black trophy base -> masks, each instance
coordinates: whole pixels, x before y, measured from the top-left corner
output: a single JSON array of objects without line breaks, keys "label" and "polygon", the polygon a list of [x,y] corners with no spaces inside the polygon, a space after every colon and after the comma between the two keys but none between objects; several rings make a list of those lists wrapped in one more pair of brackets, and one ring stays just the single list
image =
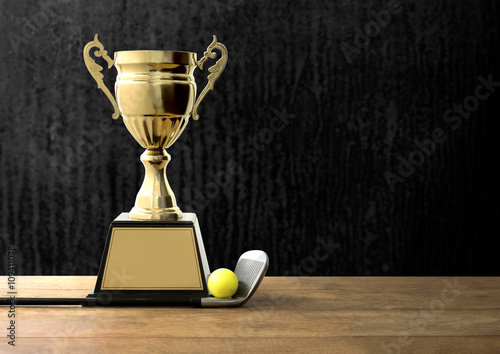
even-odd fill
[{"label": "black trophy base", "polygon": [[197,217],[194,213],[184,213],[182,220],[156,221],[132,220],[127,213],[122,213],[110,225],[100,265],[95,289],[86,297],[89,301],[86,306],[128,306],[199,305],[202,297],[208,296],[207,280],[210,272]]}]

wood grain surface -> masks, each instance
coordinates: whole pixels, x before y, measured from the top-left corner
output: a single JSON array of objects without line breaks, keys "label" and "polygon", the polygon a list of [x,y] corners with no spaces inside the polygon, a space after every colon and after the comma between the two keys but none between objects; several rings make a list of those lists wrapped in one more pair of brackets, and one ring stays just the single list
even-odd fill
[{"label": "wood grain surface", "polygon": [[[266,277],[254,297],[244,307],[231,309],[189,308],[87,308],[76,306],[17,306],[17,328],[16,351],[25,353],[94,352],[100,353],[139,352],[251,352],[261,351],[284,352],[403,353],[440,353],[447,352],[490,353],[497,352],[500,345],[500,278],[384,277]],[[85,296],[95,284],[96,278],[80,276],[64,277],[18,277],[16,284],[20,296],[48,296],[71,297]],[[6,343],[1,343],[0,352],[11,350]],[[6,324],[6,316],[1,316],[0,325]],[[5,277],[0,277],[0,282],[7,283]],[[0,310],[8,308],[0,305]]]},{"label": "wood grain surface", "polygon": [[[373,26],[369,43],[356,48],[356,35],[372,23],[376,15],[388,9],[389,1],[222,0],[144,1],[55,0],[44,6],[37,1],[0,1],[0,27],[4,36],[0,49],[0,260],[9,244],[17,245],[19,274],[48,275],[97,274],[108,225],[120,213],[131,209],[142,181],[141,149],[119,120],[111,121],[112,107],[88,73],[82,58],[83,46],[97,34],[108,52],[136,49],[172,49],[194,51],[200,56],[215,35],[229,50],[228,67],[200,107],[200,121],[191,121],[180,139],[172,146],[168,177],[182,210],[197,212],[211,267],[233,267],[241,253],[250,249],[263,249],[270,255],[270,275],[498,275],[500,188],[499,89],[492,93],[457,127],[444,119],[445,112],[475,93],[480,76],[500,82],[499,7],[495,1],[401,1],[401,10],[377,30]],[[400,163],[418,149],[416,142],[429,139],[436,128],[442,129],[448,138],[392,191],[385,178],[385,172],[397,173]],[[313,254],[322,241],[339,245],[320,262]],[[115,68],[103,71],[108,88],[114,86]],[[199,92],[205,84],[207,71],[196,70]],[[347,57],[342,49],[346,44],[356,49]]]}]

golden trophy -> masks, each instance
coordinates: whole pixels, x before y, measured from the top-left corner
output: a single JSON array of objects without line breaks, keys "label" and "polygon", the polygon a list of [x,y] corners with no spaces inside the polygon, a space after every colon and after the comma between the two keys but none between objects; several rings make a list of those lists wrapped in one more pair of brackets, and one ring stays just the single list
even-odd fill
[{"label": "golden trophy", "polygon": [[[197,107],[225,69],[228,56],[226,47],[217,41],[216,36],[199,61],[195,52],[154,50],[117,51],[112,60],[95,34],[94,40],[86,45],[83,51],[84,61],[90,73],[109,99],[114,108],[113,118],[117,119],[121,115],[128,130],[138,143],[147,150],[140,156],[145,168],[145,177],[133,207],[129,213],[123,213],[111,223],[102,257],[96,286],[89,296],[111,304],[116,301],[123,305],[125,299],[149,299],[154,303],[156,299],[169,298],[173,302],[192,302],[208,294],[206,282],[210,272],[196,215],[192,213],[182,213],[177,205],[175,196],[166,178],[166,167],[171,157],[165,150],[177,140],[187,126],[190,116],[198,120]],[[215,64],[209,68],[208,83],[195,101],[197,87],[193,74],[198,66],[201,70],[206,60],[218,58],[215,49],[222,54]],[[110,69],[114,64],[118,73],[115,85],[116,100],[103,82],[102,66],[98,65],[91,56],[92,49],[94,57],[104,59]]]}]

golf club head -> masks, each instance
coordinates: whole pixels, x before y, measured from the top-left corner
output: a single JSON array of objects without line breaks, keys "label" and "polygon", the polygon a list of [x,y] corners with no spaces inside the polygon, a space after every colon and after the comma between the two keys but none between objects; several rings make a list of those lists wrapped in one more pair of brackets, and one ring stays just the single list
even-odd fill
[{"label": "golf club head", "polygon": [[238,290],[232,298],[224,299],[212,297],[201,298],[201,307],[232,307],[241,306],[247,302],[252,297],[265,275],[269,264],[269,259],[266,253],[260,250],[250,250],[241,255],[237,263],[234,271],[238,279]]}]

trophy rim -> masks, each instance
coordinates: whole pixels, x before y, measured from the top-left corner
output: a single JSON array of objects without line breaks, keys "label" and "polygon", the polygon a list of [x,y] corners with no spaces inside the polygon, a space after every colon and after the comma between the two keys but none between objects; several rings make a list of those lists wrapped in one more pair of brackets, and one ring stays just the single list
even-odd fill
[{"label": "trophy rim", "polygon": [[191,65],[196,66],[197,58],[197,54],[193,52],[173,50],[128,50],[124,51],[119,51],[115,52],[115,64],[141,64],[148,63],[171,64]]}]

